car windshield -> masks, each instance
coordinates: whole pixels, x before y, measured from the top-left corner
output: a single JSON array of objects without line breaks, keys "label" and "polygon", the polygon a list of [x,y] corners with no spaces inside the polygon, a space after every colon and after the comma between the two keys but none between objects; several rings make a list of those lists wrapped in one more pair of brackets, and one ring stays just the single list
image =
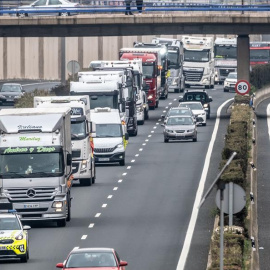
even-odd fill
[{"label": "car windshield", "polygon": [[16,219],[18,218],[1,218],[0,216],[0,231],[7,230],[21,230],[21,228],[18,220]]},{"label": "car windshield", "polygon": [[203,110],[202,104],[200,103],[195,103],[183,104],[183,103],[179,106],[183,107],[187,107],[191,109],[192,110]]},{"label": "car windshield", "polygon": [[21,87],[18,85],[3,85],[1,89],[1,92],[21,92]]},{"label": "car windshield", "polygon": [[71,136],[72,140],[76,140],[83,139],[86,137],[86,128],[85,121],[81,121],[83,122],[71,122]]},{"label": "car windshield", "polygon": [[191,111],[188,109],[172,109],[174,110],[170,110],[168,113],[168,116],[185,115],[191,116]]},{"label": "car windshield", "polygon": [[190,117],[170,117],[167,122],[167,125],[192,125],[193,123],[192,118]]},{"label": "car windshield", "polygon": [[75,253],[71,254],[67,260],[65,267],[66,268],[79,268],[98,267],[115,267],[117,266],[115,258],[113,254],[114,253],[104,252],[87,252],[83,253]]},{"label": "car windshield", "polygon": [[228,77],[226,78],[233,79],[237,79],[237,73],[229,73]]},{"label": "car windshield", "polygon": [[179,52],[177,51],[173,51],[169,50],[168,52],[169,68],[175,67],[179,66]]},{"label": "car windshield", "polygon": [[121,124],[96,124],[96,137],[98,138],[115,137],[122,137],[122,128]]}]

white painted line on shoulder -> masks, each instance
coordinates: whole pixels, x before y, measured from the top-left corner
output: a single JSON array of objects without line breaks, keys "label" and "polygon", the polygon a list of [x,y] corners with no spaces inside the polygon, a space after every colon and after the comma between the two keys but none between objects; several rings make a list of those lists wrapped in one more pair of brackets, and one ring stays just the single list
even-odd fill
[{"label": "white painted line on shoulder", "polygon": [[101,213],[97,213],[95,216],[96,218],[100,217]]},{"label": "white painted line on shoulder", "polygon": [[128,166],[127,169],[131,169],[131,166]]},{"label": "white painted line on shoulder", "polygon": [[143,148],[140,148],[139,151],[143,151]]},{"label": "white painted line on shoulder", "polygon": [[74,247],[73,250],[79,249],[79,247]]},{"label": "white painted line on shoulder", "polygon": [[41,83],[36,83],[26,84],[22,84],[22,86],[27,86],[36,85],[49,84],[47,83],[53,84],[60,85],[60,81],[59,84],[57,84],[54,82],[39,82]]},{"label": "white painted line on shoulder", "polygon": [[136,154],[135,157],[138,157],[139,155],[140,154]]},{"label": "white painted line on shoulder", "polygon": [[102,208],[106,208],[107,206],[107,204],[103,204],[102,207]]},{"label": "white painted line on shoulder", "polygon": [[114,191],[118,190],[118,187],[114,187],[113,189]]},{"label": "white painted line on shoulder", "polygon": [[132,161],[131,159],[131,163],[134,163],[135,162],[134,158]]},{"label": "white painted line on shoulder", "polygon": [[106,198],[110,199],[114,196],[112,195],[110,195]]},{"label": "white painted line on shoulder", "polygon": [[144,146],[147,144],[145,143],[141,144]]},{"label": "white painted line on shoulder", "polygon": [[226,101],[218,108],[217,112],[217,116],[214,128],[211,139],[209,144],[207,153],[205,159],[204,165],[199,184],[196,194],[196,196],[193,207],[192,213],[187,231],[185,235],[186,235],[184,243],[178,263],[176,270],[184,270],[192,239],[197,219],[199,211],[198,207],[202,197],[206,180],[207,175],[210,163],[210,160],[213,149],[214,143],[217,136],[217,133],[220,121],[220,114],[223,107],[229,102],[233,100],[234,99],[230,99]]},{"label": "white painted line on shoulder", "polygon": [[122,183],[122,181],[124,180],[120,179],[119,178],[118,183]]},{"label": "white painted line on shoulder", "polygon": [[126,173],[121,174],[124,176],[125,176],[128,174]]},{"label": "white painted line on shoulder", "polygon": [[153,136],[152,135],[148,135],[149,138]]},{"label": "white painted line on shoulder", "polygon": [[88,227],[89,228],[93,228],[94,227],[94,223],[90,223]]},{"label": "white painted line on shoulder", "polygon": [[81,238],[81,240],[85,240],[87,237],[87,235],[83,235]]}]

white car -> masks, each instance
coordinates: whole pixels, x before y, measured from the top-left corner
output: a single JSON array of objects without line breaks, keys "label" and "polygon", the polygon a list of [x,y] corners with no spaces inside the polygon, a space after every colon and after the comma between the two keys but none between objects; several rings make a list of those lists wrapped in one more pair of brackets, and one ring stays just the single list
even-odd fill
[{"label": "white car", "polygon": [[137,120],[138,124],[139,124],[143,125],[145,120],[147,120],[149,117],[148,113],[149,111],[149,106],[147,101],[147,97],[145,91],[139,91],[139,94],[137,96],[136,106],[137,116]]},{"label": "white car", "polygon": [[230,73],[229,73],[227,77],[224,81],[224,92],[228,92],[233,91],[235,92],[235,86],[237,82],[237,72],[232,72]]},{"label": "white car", "polygon": [[201,102],[180,102],[179,105],[179,107],[187,107],[191,109],[193,113],[196,117],[197,118],[203,118],[201,119],[204,120],[199,122],[204,126],[206,126],[206,119],[207,117],[206,112]]},{"label": "white car", "polygon": [[69,16],[72,14],[76,14],[76,12],[74,12],[74,8],[79,7],[78,3],[73,3],[66,0],[38,0],[29,5],[22,5],[15,9],[17,18],[18,17],[26,17],[36,15],[52,15],[52,16],[56,15],[61,16]]}]

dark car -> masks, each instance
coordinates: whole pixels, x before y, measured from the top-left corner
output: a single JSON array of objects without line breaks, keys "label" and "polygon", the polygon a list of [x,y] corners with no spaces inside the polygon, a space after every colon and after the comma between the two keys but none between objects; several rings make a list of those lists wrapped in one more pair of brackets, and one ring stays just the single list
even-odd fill
[{"label": "dark car", "polygon": [[179,102],[195,102],[193,101],[199,102],[197,101],[201,102],[207,114],[207,119],[211,118],[210,117],[211,110],[210,106],[210,102],[214,101],[213,100],[212,97],[208,95],[208,93],[204,90],[186,90],[184,94],[184,96],[180,96]]},{"label": "dark car", "polygon": [[6,83],[2,85],[0,92],[0,103],[10,103],[14,104],[17,99],[21,98],[25,91],[22,88],[21,84],[15,83]]}]

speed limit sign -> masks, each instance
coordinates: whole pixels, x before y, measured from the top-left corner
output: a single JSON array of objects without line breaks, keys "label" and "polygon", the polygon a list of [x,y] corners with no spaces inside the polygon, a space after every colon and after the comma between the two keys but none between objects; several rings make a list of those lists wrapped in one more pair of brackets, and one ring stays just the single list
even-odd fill
[{"label": "speed limit sign", "polygon": [[238,94],[243,95],[247,94],[250,90],[250,85],[248,81],[244,80],[239,80],[236,84],[235,86],[235,90]]}]

